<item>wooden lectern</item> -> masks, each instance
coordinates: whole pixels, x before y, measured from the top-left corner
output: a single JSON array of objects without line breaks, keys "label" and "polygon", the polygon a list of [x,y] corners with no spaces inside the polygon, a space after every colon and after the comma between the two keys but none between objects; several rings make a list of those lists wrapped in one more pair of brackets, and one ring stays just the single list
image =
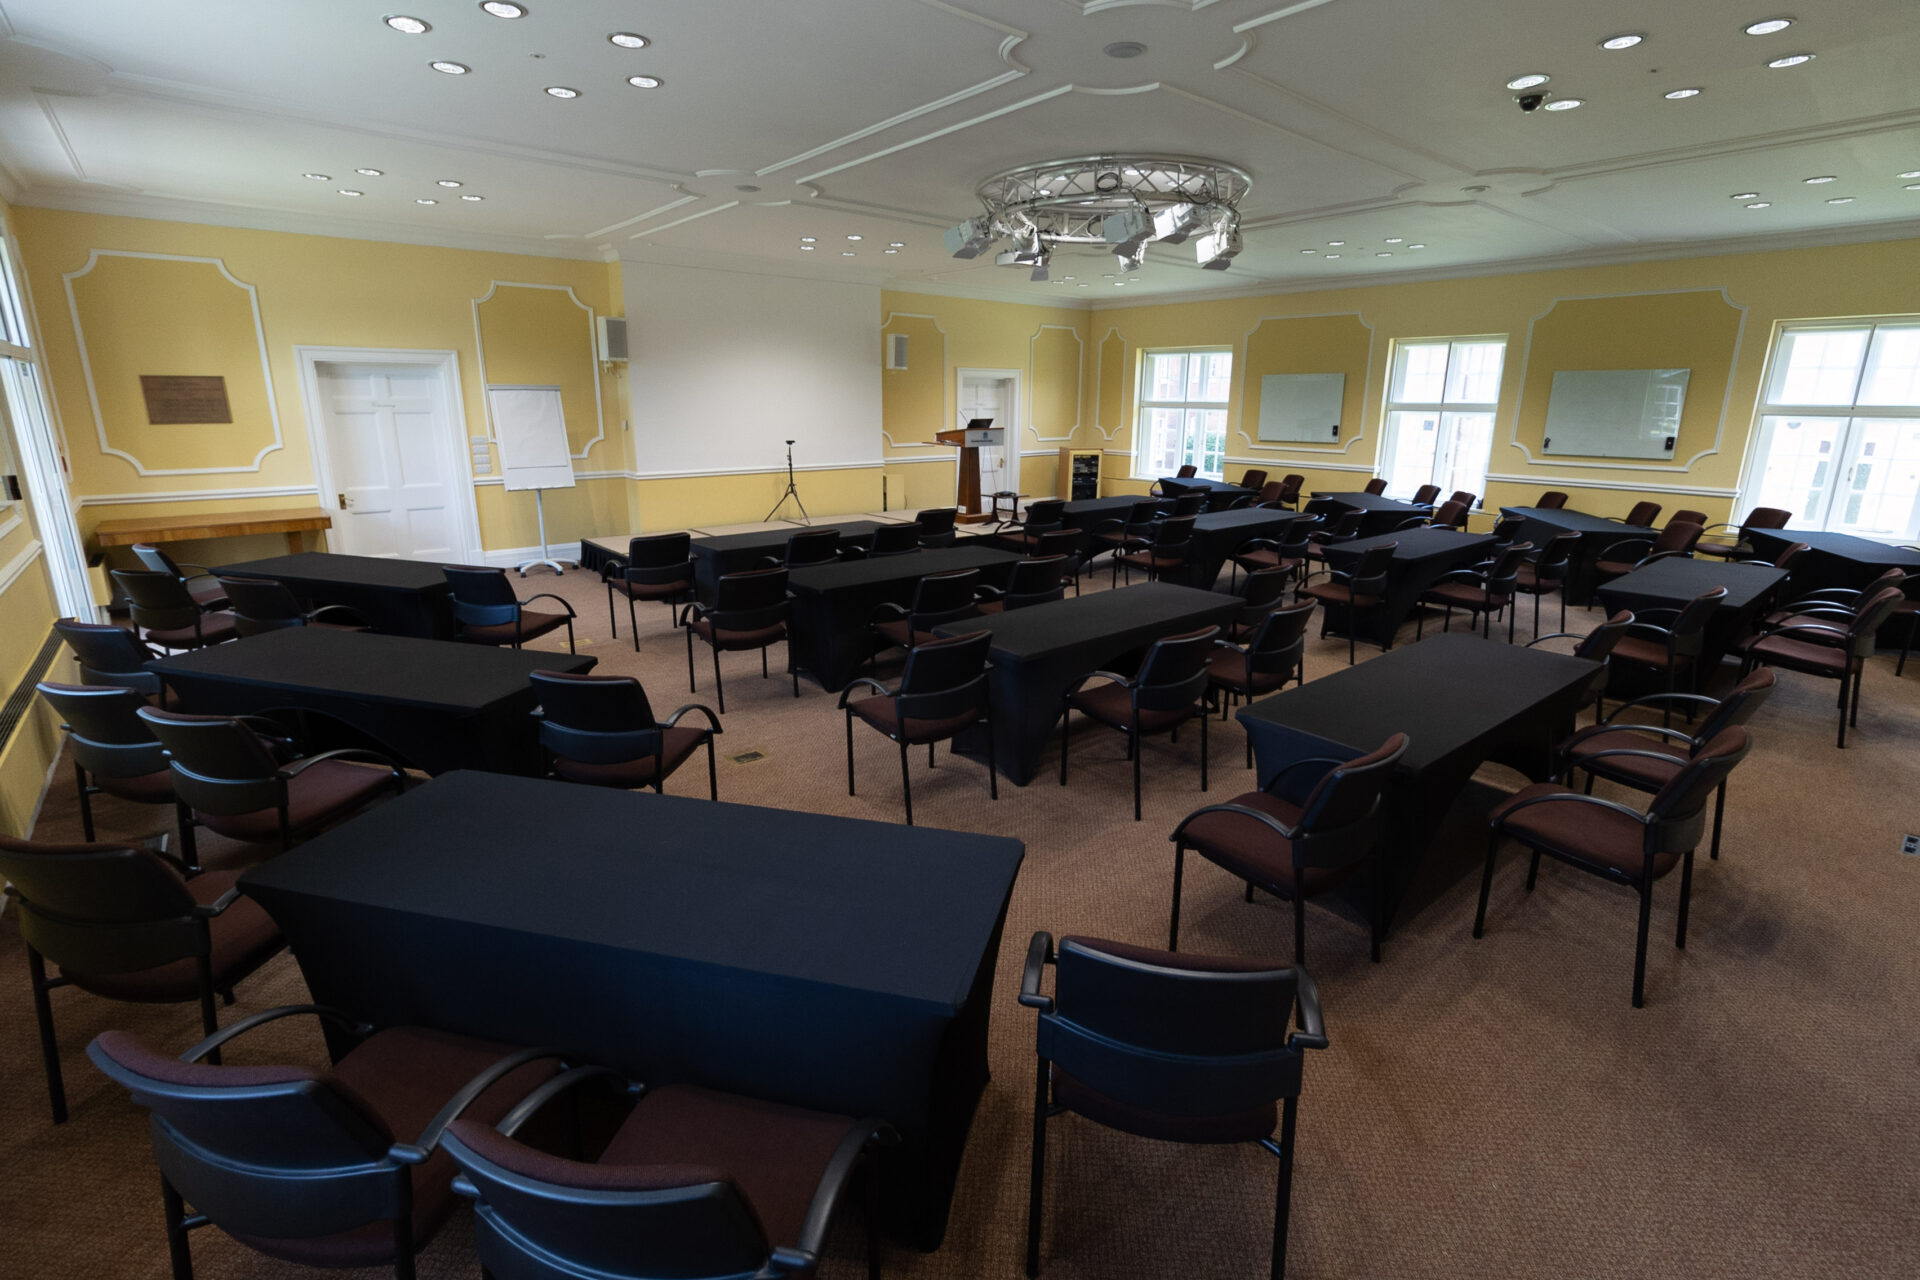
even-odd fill
[{"label": "wooden lectern", "polygon": [[959,468],[956,504],[961,513],[957,518],[961,523],[981,523],[990,517],[982,510],[979,459],[979,449],[983,446],[991,447],[1000,445],[1004,437],[1003,429],[988,427],[970,428],[938,432],[935,443],[959,448]]}]

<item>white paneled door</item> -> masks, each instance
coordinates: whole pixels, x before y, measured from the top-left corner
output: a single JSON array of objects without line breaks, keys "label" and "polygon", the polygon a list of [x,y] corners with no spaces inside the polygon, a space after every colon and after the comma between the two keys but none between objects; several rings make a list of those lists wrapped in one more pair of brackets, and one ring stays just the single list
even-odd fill
[{"label": "white paneled door", "polygon": [[979,452],[980,483],[983,510],[990,509],[992,493],[1017,489],[1011,481],[1016,473],[1010,461],[1018,455],[1018,379],[1010,373],[966,371],[960,375],[958,428],[965,428],[968,422],[980,418],[992,419],[994,426],[1003,429],[1003,444],[998,448],[982,448]]},{"label": "white paneled door", "polygon": [[457,562],[464,557],[455,504],[455,460],[452,456],[448,400],[441,369],[432,365],[320,363],[315,368],[328,462],[338,507],[328,543],[337,551],[357,555]]}]

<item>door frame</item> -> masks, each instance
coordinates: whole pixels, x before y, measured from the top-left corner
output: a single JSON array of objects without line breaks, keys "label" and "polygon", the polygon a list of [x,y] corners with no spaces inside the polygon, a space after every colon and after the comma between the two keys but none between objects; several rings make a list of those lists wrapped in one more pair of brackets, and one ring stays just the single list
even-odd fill
[{"label": "door frame", "polygon": [[[965,422],[959,416],[964,386],[970,375],[998,381],[1011,380],[1013,384],[1012,399],[1013,423],[1006,425],[1003,447],[1005,470],[1015,492],[1019,490],[1020,474],[1022,412],[1024,401],[1024,378],[1022,370],[1008,368],[958,367],[955,372],[955,429],[964,428]],[[959,474],[959,450],[955,449],[955,480],[957,486]],[[982,501],[990,510],[991,496],[982,492]]]},{"label": "door frame", "polygon": [[295,353],[320,506],[329,512],[338,512],[338,505],[328,497],[337,494],[332,475],[318,373],[318,364],[372,364],[431,369],[438,373],[448,420],[450,485],[454,492],[454,532],[466,563],[480,563],[484,555],[480,536],[474,478],[469,467],[463,474],[460,462],[471,457],[457,352],[452,350],[357,348],[295,345]]}]

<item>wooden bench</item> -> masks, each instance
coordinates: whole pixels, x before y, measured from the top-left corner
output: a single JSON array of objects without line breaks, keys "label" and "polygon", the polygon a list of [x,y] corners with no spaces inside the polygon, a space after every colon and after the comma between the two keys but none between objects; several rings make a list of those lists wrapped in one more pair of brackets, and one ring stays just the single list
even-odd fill
[{"label": "wooden bench", "polygon": [[142,543],[162,543],[272,533],[284,533],[290,552],[303,552],[305,532],[331,528],[331,515],[318,507],[255,510],[180,516],[149,516],[103,521],[94,531],[101,548]]}]

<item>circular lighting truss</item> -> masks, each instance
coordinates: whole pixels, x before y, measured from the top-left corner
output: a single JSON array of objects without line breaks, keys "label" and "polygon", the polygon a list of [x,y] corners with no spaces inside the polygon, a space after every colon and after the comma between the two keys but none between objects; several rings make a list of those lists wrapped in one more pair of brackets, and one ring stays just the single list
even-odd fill
[{"label": "circular lighting truss", "polygon": [[1238,203],[1248,195],[1253,181],[1244,170],[1224,162],[1194,157],[1112,154],[1058,160],[1023,166],[988,177],[976,189],[986,212],[947,232],[947,244],[956,257],[973,258],[999,242],[1009,242],[997,259],[1001,264],[1033,267],[1035,280],[1045,280],[1047,260],[1056,244],[1110,247],[1128,270],[1138,266],[1149,242],[1178,244],[1197,236],[1200,265],[1222,270],[1240,250]]}]

